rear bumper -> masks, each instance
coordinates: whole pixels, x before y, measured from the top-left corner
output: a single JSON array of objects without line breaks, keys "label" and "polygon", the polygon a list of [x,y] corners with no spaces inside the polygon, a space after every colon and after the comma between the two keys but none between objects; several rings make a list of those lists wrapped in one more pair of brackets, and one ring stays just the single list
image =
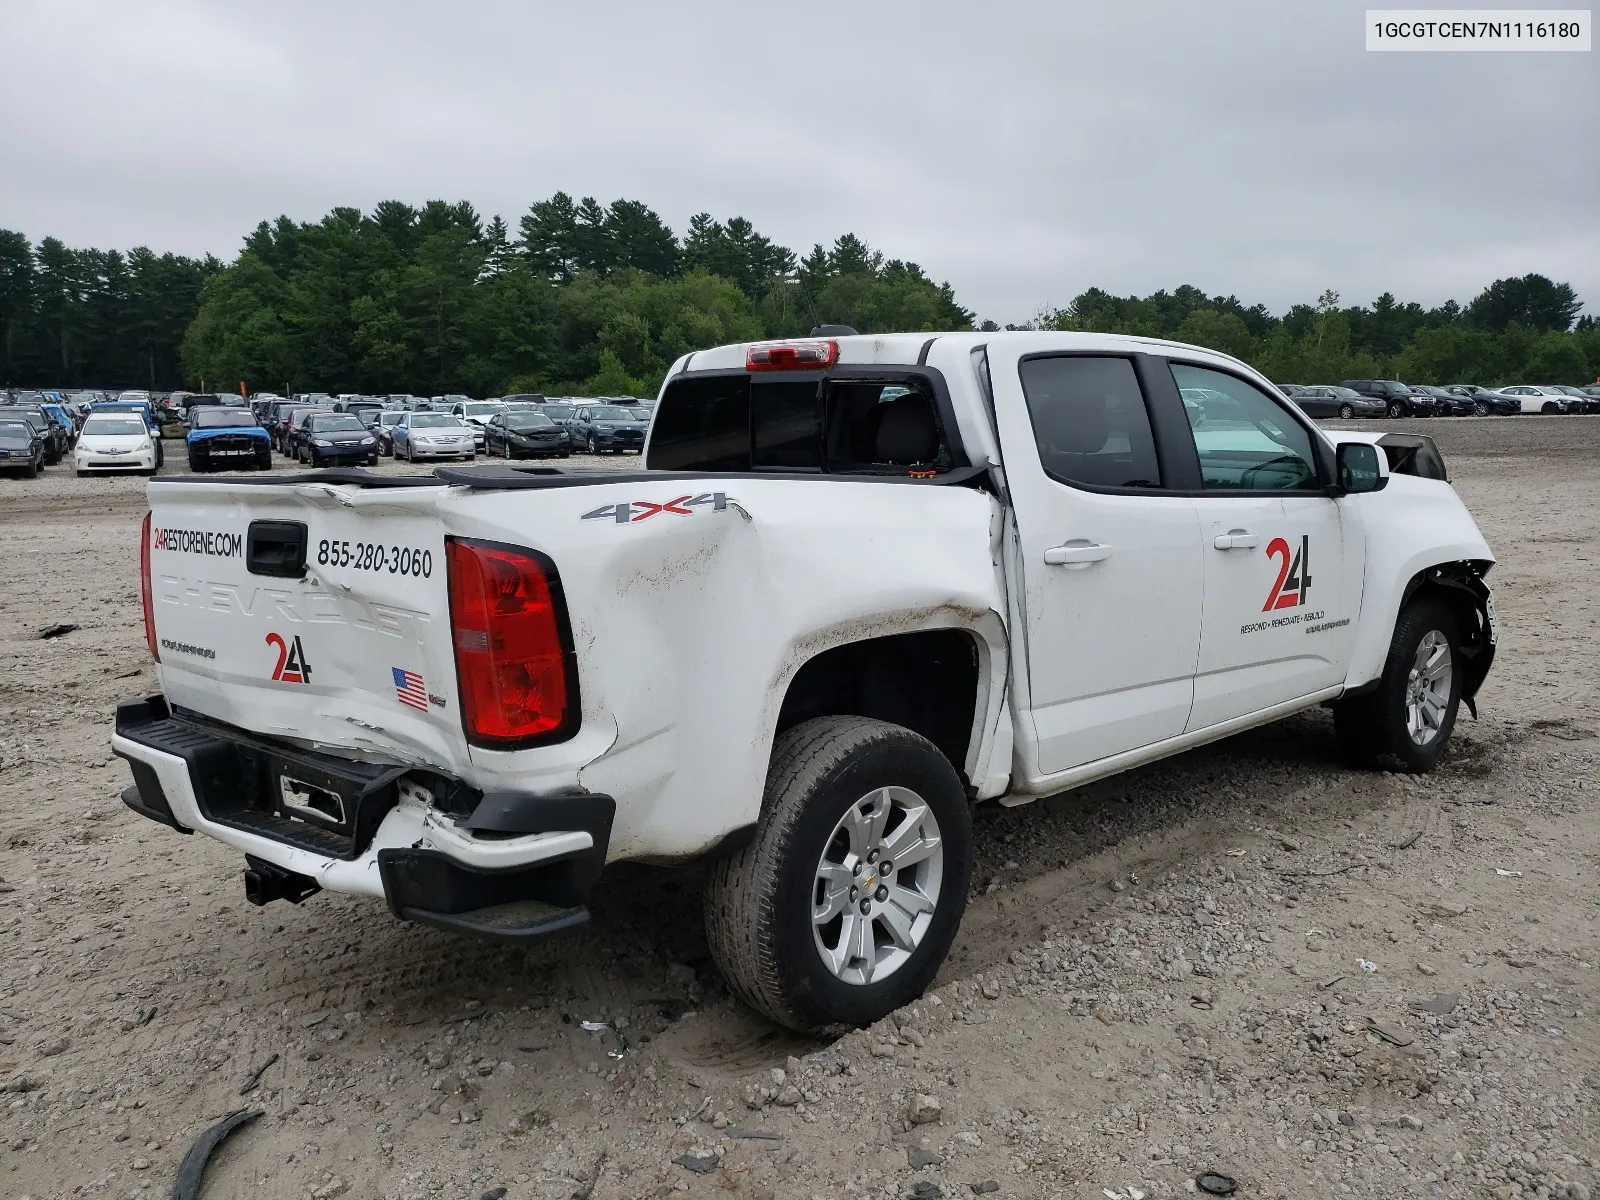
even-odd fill
[{"label": "rear bumper", "polygon": [[[366,763],[313,753],[169,710],[163,696],[119,704],[111,747],[130,763],[135,783],[122,796],[128,808],[181,832],[203,832],[261,862],[327,890],[383,898],[395,916],[481,937],[521,942],[569,929],[587,921],[587,897],[605,862],[616,804],[610,797],[592,794],[541,796],[516,793],[479,794],[456,781],[398,765]],[[286,805],[285,777],[320,797],[310,819]],[[447,797],[452,813],[437,807],[428,797]]]}]

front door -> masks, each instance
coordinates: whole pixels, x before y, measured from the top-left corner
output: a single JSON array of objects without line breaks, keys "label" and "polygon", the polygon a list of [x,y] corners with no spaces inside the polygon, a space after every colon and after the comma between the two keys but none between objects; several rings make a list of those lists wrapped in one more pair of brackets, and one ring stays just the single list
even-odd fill
[{"label": "front door", "polygon": [[1312,433],[1278,400],[1247,380],[1209,368],[1173,362],[1170,369],[1185,396],[1204,394],[1201,404],[1188,410],[1201,470],[1202,491],[1197,500],[1204,574],[1204,618],[1189,730],[1197,730],[1303,697],[1344,681],[1353,643],[1361,596],[1363,539],[1358,526],[1349,529],[1343,504],[1328,496],[1318,471]]},{"label": "front door", "polygon": [[1028,342],[1009,339],[989,366],[1015,524],[1010,565],[1023,637],[1013,657],[1027,672],[1017,736],[1028,775],[1049,775],[1180,735],[1188,719],[1199,639],[1203,569],[1194,499],[1168,493],[1157,459],[1148,407],[1132,357],[1048,353],[1052,339],[1041,337],[1038,354],[1028,354]]}]

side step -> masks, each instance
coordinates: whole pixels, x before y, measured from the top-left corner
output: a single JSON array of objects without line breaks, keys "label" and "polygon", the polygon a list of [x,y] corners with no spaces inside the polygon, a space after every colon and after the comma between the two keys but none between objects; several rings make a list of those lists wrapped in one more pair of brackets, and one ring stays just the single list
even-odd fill
[{"label": "side step", "polygon": [[449,932],[504,942],[517,943],[539,940],[577,929],[589,923],[590,913],[586,906],[562,908],[537,900],[527,899],[498,904],[459,913],[442,913],[413,908],[401,908],[398,913],[403,919],[433,926]]}]

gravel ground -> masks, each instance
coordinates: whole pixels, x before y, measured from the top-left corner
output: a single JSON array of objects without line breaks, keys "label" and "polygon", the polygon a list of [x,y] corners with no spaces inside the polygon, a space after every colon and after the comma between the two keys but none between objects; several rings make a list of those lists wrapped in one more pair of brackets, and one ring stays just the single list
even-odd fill
[{"label": "gravel ground", "polygon": [[775,1030],[734,1005],[709,962],[698,924],[699,873],[612,868],[585,936],[523,953],[395,923],[379,905],[334,895],[255,911],[244,903],[235,853],[143,821],[117,802],[128,771],[106,748],[111,706],[152,687],[138,610],[136,536],[143,484],[132,479],[0,481],[0,544],[10,569],[0,600],[0,812],[0,1197],[166,1196],[186,1147],[215,1118],[248,1104],[264,1111],[214,1158],[207,1197],[490,1197],[601,1200],[678,1195],[775,1197],[1184,1196],[1207,1168],[1236,1178],[1239,1197],[1587,1197],[1600,1190],[1600,814],[1596,541],[1600,526],[1600,417],[1426,420],[1494,549],[1503,644],[1474,721],[1463,719],[1441,770],[1423,779],[1345,770],[1320,709],[1079,792],[1016,809],[979,808],[976,895],[937,988],[893,1019],[829,1044]]}]

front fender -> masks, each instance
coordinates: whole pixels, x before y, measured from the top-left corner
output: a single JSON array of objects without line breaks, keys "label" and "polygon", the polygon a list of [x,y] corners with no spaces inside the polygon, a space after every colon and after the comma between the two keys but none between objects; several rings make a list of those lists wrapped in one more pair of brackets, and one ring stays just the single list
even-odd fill
[{"label": "front fender", "polygon": [[1430,584],[1430,572],[1438,567],[1452,580],[1465,573],[1477,578],[1485,611],[1489,589],[1482,579],[1495,561],[1494,555],[1465,505],[1447,482],[1407,475],[1392,475],[1383,491],[1347,497],[1359,509],[1367,540],[1361,620],[1344,686],[1351,691],[1380,679],[1400,610],[1420,586]]}]

